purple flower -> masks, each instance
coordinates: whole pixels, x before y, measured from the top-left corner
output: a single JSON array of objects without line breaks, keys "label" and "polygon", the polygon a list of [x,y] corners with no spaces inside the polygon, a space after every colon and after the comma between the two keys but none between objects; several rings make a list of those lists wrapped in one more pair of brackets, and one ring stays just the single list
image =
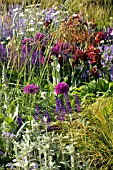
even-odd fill
[{"label": "purple flower", "polygon": [[32,50],[31,42],[32,42],[31,38],[24,38],[22,41],[22,50],[23,54],[30,53],[31,48]]},{"label": "purple flower", "polygon": [[80,106],[80,101],[78,95],[76,95],[75,98],[75,110],[77,113],[80,112],[81,107]]},{"label": "purple flower", "polygon": [[61,82],[57,84],[54,89],[57,95],[58,94],[63,94],[68,92],[69,88],[70,87],[66,84],[68,83],[62,82]]},{"label": "purple flower", "polygon": [[27,85],[24,89],[24,93],[27,94],[35,94],[39,92],[39,87],[37,85],[33,84],[31,84]]},{"label": "purple flower", "polygon": [[40,118],[41,112],[39,107],[38,104],[36,104],[35,109],[36,110],[34,116],[33,114],[34,120],[39,120]]},{"label": "purple flower", "polygon": [[64,117],[66,113],[66,109],[63,105],[62,100],[60,98],[56,97],[56,107],[57,119],[62,121],[63,119],[64,121]]},{"label": "purple flower", "polygon": [[44,39],[45,37],[45,35],[43,33],[39,32],[36,34],[35,41],[40,40],[40,41]]},{"label": "purple flower", "polygon": [[52,49],[52,54],[54,55],[58,55],[59,51],[60,53],[61,48],[61,44],[59,43],[55,45]]},{"label": "purple flower", "polygon": [[0,151],[0,155],[1,157],[4,153],[1,149]]},{"label": "purple flower", "polygon": [[110,70],[109,69],[110,75],[110,80],[113,81],[113,65],[112,63]]},{"label": "purple flower", "polygon": [[61,105],[60,100],[57,96],[56,98],[56,112],[59,113],[60,113],[61,109]]},{"label": "purple flower", "polygon": [[68,108],[68,113],[71,113],[71,104],[69,100],[68,93],[66,93],[68,92],[64,93],[64,97],[66,102],[67,110]]},{"label": "purple flower", "polygon": [[6,48],[4,44],[0,44],[0,59],[2,62],[3,64],[6,59],[7,55],[7,53]]},{"label": "purple flower", "polygon": [[6,166],[10,168],[12,170],[14,170],[14,165],[13,167],[12,163],[8,163]]},{"label": "purple flower", "polygon": [[48,110],[46,110],[46,112],[43,117],[42,121],[44,122],[46,118],[46,124],[49,124],[51,120],[50,116],[48,112]]},{"label": "purple flower", "polygon": [[18,114],[17,120],[19,128],[20,126],[21,128],[22,122],[22,120],[20,114]]}]

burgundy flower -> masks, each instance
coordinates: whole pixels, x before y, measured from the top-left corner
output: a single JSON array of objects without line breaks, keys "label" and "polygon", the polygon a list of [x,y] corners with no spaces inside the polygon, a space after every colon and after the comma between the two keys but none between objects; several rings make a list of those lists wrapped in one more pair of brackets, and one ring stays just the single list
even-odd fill
[{"label": "burgundy flower", "polygon": [[95,48],[93,45],[90,45],[87,50],[85,54],[86,54],[87,58],[90,60],[90,64],[93,65],[98,64],[98,63],[100,60],[100,53],[99,55],[100,50]]},{"label": "burgundy flower", "polygon": [[101,40],[104,40],[105,36],[104,32],[98,32],[95,38],[95,42],[96,44],[100,43]]},{"label": "burgundy flower", "polygon": [[83,51],[78,49],[77,51],[76,49],[75,56],[82,60],[84,60],[85,54]]},{"label": "burgundy flower", "polygon": [[74,55],[73,60],[72,66],[76,66],[75,65],[80,63],[79,57],[75,56]]},{"label": "burgundy flower", "polygon": [[24,89],[24,93],[27,94],[35,94],[39,92],[39,87],[37,85],[33,84],[31,84],[27,85]]},{"label": "burgundy flower", "polygon": [[96,68],[92,68],[92,75],[97,78],[98,78],[98,73]]},{"label": "burgundy flower", "polygon": [[55,89],[56,94],[63,94],[68,92],[69,88],[70,87],[66,84],[68,83],[62,82],[61,82],[56,85],[54,91]]}]

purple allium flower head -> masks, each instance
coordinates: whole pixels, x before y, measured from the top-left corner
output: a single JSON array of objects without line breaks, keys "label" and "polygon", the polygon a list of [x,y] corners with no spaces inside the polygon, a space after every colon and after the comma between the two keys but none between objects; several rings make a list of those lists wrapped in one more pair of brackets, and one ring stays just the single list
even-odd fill
[{"label": "purple allium flower head", "polygon": [[24,89],[24,93],[29,94],[35,94],[39,92],[39,87],[37,85],[33,84],[31,84],[27,85]]},{"label": "purple allium flower head", "polygon": [[54,89],[57,95],[58,94],[63,94],[68,92],[69,88],[68,84],[64,82],[61,82],[57,84]]}]

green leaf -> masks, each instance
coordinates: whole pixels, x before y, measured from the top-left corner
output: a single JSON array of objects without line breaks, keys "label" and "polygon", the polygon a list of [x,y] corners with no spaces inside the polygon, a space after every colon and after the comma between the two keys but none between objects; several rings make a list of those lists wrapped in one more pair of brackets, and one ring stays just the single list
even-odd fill
[{"label": "green leaf", "polygon": [[14,100],[13,100],[9,106],[8,106],[7,110],[7,114],[10,114],[15,112],[16,108]]},{"label": "green leaf", "polygon": [[111,82],[109,83],[109,87],[111,91],[112,93],[113,91],[113,82]]},{"label": "green leaf", "polygon": [[61,79],[60,74],[57,70],[53,69],[52,73],[53,83],[54,85],[59,83]]},{"label": "green leaf", "polygon": [[4,120],[4,115],[0,109],[0,122],[1,124]]},{"label": "green leaf", "polygon": [[94,93],[98,90],[98,86],[96,81],[94,80],[92,81],[88,84],[88,93]]},{"label": "green leaf", "polygon": [[109,82],[108,81],[101,78],[102,79],[99,79],[98,83],[100,91],[107,92],[105,91],[109,90]]},{"label": "green leaf", "polygon": [[80,90],[81,95],[85,96],[88,92],[88,86],[84,85],[79,88]]},{"label": "green leaf", "polygon": [[11,117],[7,116],[5,119],[5,120],[8,124],[14,121],[13,120]]}]

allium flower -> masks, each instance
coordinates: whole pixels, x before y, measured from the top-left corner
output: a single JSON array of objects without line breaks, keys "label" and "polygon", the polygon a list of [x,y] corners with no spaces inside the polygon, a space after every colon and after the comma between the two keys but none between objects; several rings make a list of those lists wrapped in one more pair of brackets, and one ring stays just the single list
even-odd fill
[{"label": "allium flower", "polygon": [[24,93],[27,94],[35,94],[39,92],[39,87],[37,85],[33,84],[31,84],[27,85],[24,89]]},{"label": "allium flower", "polygon": [[57,95],[58,94],[63,94],[68,92],[69,88],[70,87],[66,84],[68,83],[62,82],[61,82],[57,84],[54,89]]}]

